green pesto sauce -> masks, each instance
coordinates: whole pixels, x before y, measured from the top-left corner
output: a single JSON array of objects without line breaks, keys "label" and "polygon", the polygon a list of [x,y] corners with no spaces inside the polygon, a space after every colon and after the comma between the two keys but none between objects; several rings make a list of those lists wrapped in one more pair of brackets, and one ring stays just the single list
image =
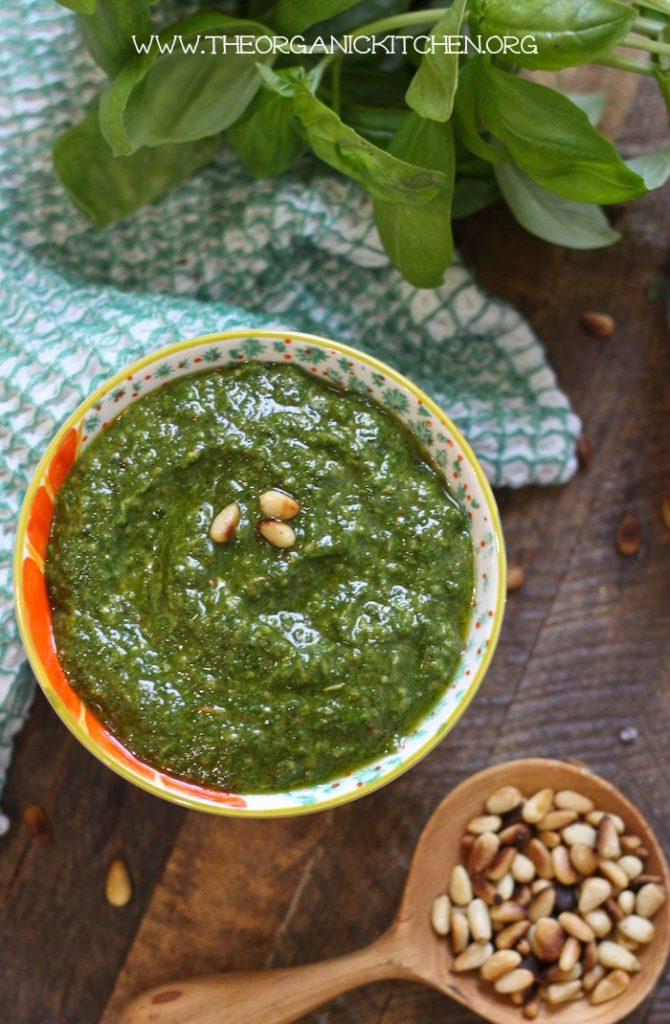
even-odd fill
[{"label": "green pesto sauce", "polygon": [[[148,763],[187,779],[239,792],[270,792],[328,780],[392,751],[444,692],[457,663],[471,607],[474,557],[466,516],[400,422],[364,397],[336,390],[294,368],[248,363],[238,367],[184,377],[131,404],[82,454],[59,491],[45,566],[58,652],[71,684],[133,752]],[[291,522],[297,541],[292,549],[275,549],[257,533],[259,495],[278,487],[300,502],[301,511]],[[208,534],[213,517],[232,500],[243,510],[237,532],[229,543],[215,544]]]}]

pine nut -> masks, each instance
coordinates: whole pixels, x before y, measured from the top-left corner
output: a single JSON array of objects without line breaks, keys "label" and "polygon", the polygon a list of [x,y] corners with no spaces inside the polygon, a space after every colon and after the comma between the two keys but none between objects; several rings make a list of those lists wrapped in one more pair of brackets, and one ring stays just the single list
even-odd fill
[{"label": "pine nut", "polygon": [[467,870],[471,876],[480,874],[486,870],[492,862],[500,847],[500,840],[498,836],[492,832],[485,832],[477,836],[468,854],[467,861]]},{"label": "pine nut", "polygon": [[132,897],[132,884],[128,870],[124,861],[120,859],[116,859],[110,863],[107,875],[105,887],[105,893],[107,901],[110,905],[120,908],[128,904]]},{"label": "pine nut", "polygon": [[547,988],[546,993],[546,999],[550,1004],[555,1005],[571,1000],[581,994],[582,988],[580,980],[567,982],[550,984]]},{"label": "pine nut", "polygon": [[500,830],[502,823],[501,817],[497,815],[481,815],[471,819],[466,828],[466,831],[475,835],[479,835],[486,832],[496,833]]},{"label": "pine nut", "polygon": [[630,977],[624,970],[615,970],[608,974],[596,985],[591,994],[590,1001],[592,1005],[598,1005],[615,998],[622,994],[628,986],[630,982]]},{"label": "pine nut", "polygon": [[581,953],[581,946],[577,939],[571,936],[566,939],[559,958],[558,965],[561,971],[568,972],[576,965],[579,960]]},{"label": "pine nut", "polygon": [[625,936],[635,942],[643,944],[649,943],[653,939],[655,932],[654,924],[647,918],[633,914],[626,917],[619,923],[619,930]]},{"label": "pine nut", "polygon": [[641,966],[639,961],[632,952],[626,949],[620,944],[605,939],[598,947],[598,951],[599,961],[604,967],[612,969],[619,969],[631,973],[639,971]]},{"label": "pine nut", "polygon": [[[636,908],[636,899],[634,894],[629,890],[625,890],[618,895],[617,900],[618,905],[624,916],[626,916],[633,913]],[[640,916],[654,916],[648,914]]]},{"label": "pine nut", "polygon": [[533,894],[530,888],[527,884],[518,884],[513,895],[513,901],[526,909],[531,902]]},{"label": "pine nut", "polygon": [[621,848],[618,834],[613,820],[609,815],[605,815],[597,826],[597,847],[598,855],[602,860],[617,859],[621,856]]},{"label": "pine nut", "polygon": [[497,853],[489,867],[485,872],[488,878],[494,881],[498,881],[510,871],[517,852],[515,847],[502,847]]},{"label": "pine nut", "polygon": [[488,942],[491,938],[492,933],[491,922],[487,905],[482,899],[477,898],[471,902],[467,909],[467,916],[471,935],[476,942]]},{"label": "pine nut", "polygon": [[515,886],[515,881],[510,872],[501,878],[497,885],[497,892],[504,902],[510,900],[513,894]]},{"label": "pine nut", "polygon": [[535,896],[528,908],[528,917],[532,922],[536,922],[543,917],[550,917],[554,909],[556,898],[556,893],[554,888],[550,885]]},{"label": "pine nut", "polygon": [[553,830],[545,831],[540,832],[538,839],[550,850],[561,844],[561,839],[559,833]]},{"label": "pine nut", "polygon": [[454,971],[459,972],[463,972],[479,968],[493,955],[493,946],[489,943],[482,944],[478,942],[474,942],[458,955],[454,961],[453,966]]},{"label": "pine nut", "polygon": [[573,810],[552,810],[541,821],[537,823],[537,828],[541,831],[559,831],[578,820],[578,814]]},{"label": "pine nut", "polygon": [[528,855],[534,866],[537,873],[541,878],[550,879],[555,875],[550,853],[546,846],[537,838],[533,838],[528,845]]},{"label": "pine nut", "polygon": [[582,975],[582,967],[580,963],[575,964],[569,971],[562,971],[557,963],[544,967],[541,972],[541,980],[547,983],[564,983],[574,981],[580,979]]},{"label": "pine nut", "polygon": [[581,794],[571,790],[563,790],[556,793],[554,800],[556,808],[573,811],[580,815],[585,816],[594,811],[594,803],[587,797]]},{"label": "pine nut", "polygon": [[635,898],[635,911],[640,917],[650,918],[656,913],[665,902],[666,898],[665,890],[659,884],[651,883],[643,886],[638,892]]},{"label": "pine nut", "polygon": [[461,865],[456,865],[452,870],[449,888],[449,895],[453,903],[460,907],[466,907],[472,900],[473,896],[471,882],[465,867]]},{"label": "pine nut", "polygon": [[589,848],[594,849],[596,845],[597,833],[593,827],[583,822],[576,822],[563,829],[561,833],[564,842],[571,846],[577,843],[587,846]]},{"label": "pine nut", "polygon": [[447,936],[450,928],[451,903],[448,895],[444,894],[439,896],[433,901],[431,917],[431,920],[434,931],[441,936]]},{"label": "pine nut", "polygon": [[540,954],[540,960],[553,962],[559,959],[565,943],[565,934],[559,922],[550,917],[542,917],[535,923],[535,944]]},{"label": "pine nut", "polygon": [[594,934],[592,930],[580,916],[571,912],[563,912],[558,916],[558,921],[564,931],[578,940],[578,941],[588,943],[594,940]]},{"label": "pine nut", "polygon": [[624,914],[619,906],[617,901],[611,897],[607,899],[603,905],[604,910],[610,919],[614,924],[618,924],[622,920],[625,915]]},{"label": "pine nut", "polygon": [[513,970],[521,963],[521,955],[517,952],[513,950],[497,950],[486,962],[480,969],[480,974],[483,979],[490,982],[494,981]]},{"label": "pine nut", "polygon": [[639,837],[632,835],[622,835],[620,839],[621,848],[626,852],[633,853],[640,847],[642,846],[642,842]]},{"label": "pine nut", "polygon": [[512,864],[511,872],[516,881],[523,884],[530,882],[535,878],[536,870],[533,861],[521,853],[517,853]]},{"label": "pine nut", "polygon": [[480,875],[475,875],[471,880],[472,889],[475,896],[483,900],[490,906],[501,903],[503,901],[496,887],[491,881]]},{"label": "pine nut", "polygon": [[577,841],[570,849],[569,854],[571,862],[578,872],[584,876],[589,876],[594,874],[598,867],[598,860],[593,850],[588,846]]},{"label": "pine nut", "polygon": [[452,909],[450,924],[450,941],[452,953],[457,955],[464,951],[468,945],[470,937],[468,921],[465,914],[461,909]]},{"label": "pine nut", "polygon": [[599,860],[599,870],[611,884],[616,893],[626,889],[629,883],[629,879],[625,872],[618,864],[610,860]]},{"label": "pine nut", "polygon": [[522,920],[513,923],[498,933],[495,940],[495,944],[498,949],[510,949],[515,947],[517,943],[523,940],[530,928],[531,924],[529,920]]},{"label": "pine nut", "polygon": [[269,543],[275,547],[284,549],[292,547],[295,543],[296,537],[295,533],[291,526],[277,519],[264,519],[258,525],[258,529],[261,534]]},{"label": "pine nut", "polygon": [[492,908],[490,912],[491,920],[506,924],[523,920],[526,916],[526,912],[524,907],[517,903],[512,901],[506,901],[500,905]]},{"label": "pine nut", "polygon": [[589,992],[593,990],[606,974],[605,968],[601,964],[597,964],[586,973],[585,973],[582,979],[582,985],[585,992]]},{"label": "pine nut", "polygon": [[538,1017],[541,1004],[539,992],[531,995],[531,997],[528,1002],[525,1002],[522,1009],[522,1013],[525,1019],[534,1020]]},{"label": "pine nut", "polygon": [[300,512],[300,505],[294,499],[284,492],[277,490],[269,490],[261,495],[259,502],[260,510],[264,517],[271,519],[276,519],[285,520],[294,518]]},{"label": "pine nut", "polygon": [[640,944],[622,933],[619,927],[617,926],[612,940],[631,952],[636,953]]},{"label": "pine nut", "polygon": [[509,994],[522,991],[534,984],[535,978],[531,971],[523,968],[518,968],[499,978],[494,984],[496,991],[502,994]]},{"label": "pine nut", "polygon": [[597,938],[603,938],[611,933],[613,926],[610,916],[603,910],[599,908],[586,914],[584,919]]},{"label": "pine nut", "polygon": [[516,787],[510,786],[503,786],[494,792],[486,801],[486,808],[489,813],[500,815],[504,814],[520,805],[523,799],[522,795]]},{"label": "pine nut", "polygon": [[592,941],[584,944],[581,961],[584,973],[592,971],[598,964],[598,955],[596,942],[593,939]]},{"label": "pine nut", "polygon": [[608,899],[612,893],[612,887],[609,881],[601,878],[593,877],[586,879],[582,885],[578,903],[578,909],[580,914],[584,915],[598,907]]},{"label": "pine nut", "polygon": [[555,876],[562,885],[569,886],[576,884],[578,880],[578,876],[571,863],[568,851],[563,845],[554,848],[551,852],[551,858]]},{"label": "pine nut", "polygon": [[542,820],[548,812],[551,806],[554,794],[553,790],[548,787],[537,792],[525,802],[522,812],[522,817],[527,823],[534,824]]},{"label": "pine nut", "polygon": [[500,834],[500,839],[502,847],[512,846],[519,849],[527,844],[531,836],[531,832],[529,826],[520,822],[512,825],[504,829]]},{"label": "pine nut", "polygon": [[642,873],[644,869],[643,862],[636,856],[630,854],[622,857],[617,861],[617,866],[622,869],[630,880],[634,879]]},{"label": "pine nut", "polygon": [[626,831],[623,819],[618,815],[610,811],[607,812],[598,810],[599,811],[593,811],[589,814],[586,817],[587,822],[595,827],[598,826],[604,817],[609,817],[613,824],[618,834],[622,834]]},{"label": "pine nut", "polygon": [[222,509],[215,517],[210,526],[210,538],[216,543],[227,543],[234,535],[240,520],[240,508],[237,502],[231,502]]}]

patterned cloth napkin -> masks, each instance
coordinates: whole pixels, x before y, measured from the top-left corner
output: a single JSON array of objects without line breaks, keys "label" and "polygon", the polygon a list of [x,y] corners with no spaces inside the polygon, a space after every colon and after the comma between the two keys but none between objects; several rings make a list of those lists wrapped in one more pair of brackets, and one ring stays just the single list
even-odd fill
[{"label": "patterned cloth napkin", "polygon": [[361,190],[310,162],[282,178],[253,183],[227,151],[183,187],[119,225],[97,234],[71,205],[51,167],[50,148],[59,131],[78,120],[103,79],[79,41],[75,18],[52,0],[19,0],[0,6],[0,482],[0,787],[9,762],[11,739],[24,719],[33,689],[12,613],[10,558],[19,504],[42,450],[60,422],[102,379],[154,348],[182,338],[233,327],[278,325],[330,336],[366,349],[408,374],[442,404],[469,438],[493,484],[561,483],[575,470],[574,445],[580,426],[526,322],[510,307],[483,294],[459,259],[455,261],[442,288],[416,291],[390,268],[372,224],[369,201]]}]

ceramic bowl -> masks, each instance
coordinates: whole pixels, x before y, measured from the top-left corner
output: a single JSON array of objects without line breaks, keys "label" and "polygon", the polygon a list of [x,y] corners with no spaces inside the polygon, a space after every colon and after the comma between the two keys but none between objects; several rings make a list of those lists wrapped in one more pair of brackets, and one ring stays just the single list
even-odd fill
[{"label": "ceramic bowl", "polygon": [[[506,587],[504,545],[494,497],[473,452],[447,416],[416,386],[389,367],[366,354],[336,342],[307,335],[266,330],[238,330],[188,340],[152,353],[107,381],[68,418],[50,444],[28,489],[19,521],[14,570],[17,615],[24,646],[41,688],[68,728],[97,757],[128,780],[154,794],[189,807],[214,813],[253,816],[288,815],[319,810],[355,799],[383,785],[415,764],[445,736],[467,708],[483,679],[495,647],[504,610]],[[471,620],[455,675],[437,704],[395,752],[330,782],[273,794],[229,793],[181,780],[145,764],[124,747],[72,689],[61,666],[54,641],[43,569],[56,493],[80,453],[123,410],[149,392],[183,375],[234,365],[247,360],[297,365],[310,375],[342,388],[370,396],[402,421],[428,453],[469,516],[475,555],[475,588]]]}]

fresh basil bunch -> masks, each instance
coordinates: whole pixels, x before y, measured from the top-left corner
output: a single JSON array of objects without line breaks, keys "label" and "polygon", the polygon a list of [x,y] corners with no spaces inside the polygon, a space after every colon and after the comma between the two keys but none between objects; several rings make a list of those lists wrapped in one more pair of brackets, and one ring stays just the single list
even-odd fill
[{"label": "fresh basil bunch", "polygon": [[[527,72],[558,69],[594,62],[653,77],[670,106],[670,0],[646,0],[635,5],[611,0],[452,0],[449,7],[419,6],[407,0],[241,0],[225,4],[226,13],[206,10],[169,25],[160,23],[161,4],[147,0],[58,0],[77,14],[84,44],[110,78],[94,107],[55,142],[54,166],[73,200],[99,228],[122,218],[179,184],[211,159],[225,137],[251,176],[280,175],[309,153],[360,184],[371,196],[380,238],[393,264],[416,287],[438,286],[453,255],[452,221],[503,198],[524,228],[549,241],[576,248],[596,248],[617,240],[599,205],[624,202],[664,183],[670,175],[670,146],[627,163],[597,130],[598,97],[569,97],[534,80]],[[534,38],[536,52],[460,54],[437,47],[420,58],[411,47],[405,56],[330,53],[272,54],[267,46],[215,53],[206,38],[302,36],[309,42],[328,37],[409,35],[416,33],[443,39],[465,33],[478,40]],[[639,50],[645,59],[630,56],[631,48]]]}]

